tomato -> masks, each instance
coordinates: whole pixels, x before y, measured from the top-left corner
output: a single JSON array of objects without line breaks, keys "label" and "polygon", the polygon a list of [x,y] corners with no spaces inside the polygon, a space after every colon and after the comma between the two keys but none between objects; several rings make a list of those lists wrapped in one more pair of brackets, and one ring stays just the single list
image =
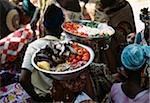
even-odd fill
[{"label": "tomato", "polygon": [[68,58],[68,62],[72,62],[73,59],[72,58]]},{"label": "tomato", "polygon": [[74,64],[78,62],[78,60],[77,59],[73,59],[71,63]]},{"label": "tomato", "polygon": [[82,60],[87,61],[89,61],[89,57],[84,56],[83,55]]},{"label": "tomato", "polygon": [[83,50],[84,53],[88,52],[84,47]]},{"label": "tomato", "polygon": [[67,29],[69,28],[70,31],[72,28],[72,30],[76,30],[81,26],[79,24],[73,23],[66,23],[65,25],[64,23],[64,28]]},{"label": "tomato", "polygon": [[82,48],[79,48],[77,52],[77,54],[81,56],[82,54],[83,56],[83,52]]},{"label": "tomato", "polygon": [[78,43],[73,43],[72,46],[73,48],[78,47]]},{"label": "tomato", "polygon": [[89,58],[90,54],[87,52],[82,55],[84,56],[88,56]]},{"label": "tomato", "polygon": [[89,36],[88,35],[88,34],[82,32],[81,31],[80,36],[85,37]]},{"label": "tomato", "polygon": [[77,47],[76,47],[74,49],[77,53],[79,48]]},{"label": "tomato", "polygon": [[79,36],[83,37],[87,37],[89,35],[87,33],[79,32],[77,31],[79,27],[80,29],[81,25],[78,25],[80,24],[69,22],[71,23],[68,23],[64,24],[64,28],[73,34]]},{"label": "tomato", "polygon": [[90,55],[87,51],[87,53],[84,53],[82,59],[83,60],[88,61],[90,59]]},{"label": "tomato", "polygon": [[75,59],[75,55],[70,55],[69,59],[67,60],[70,62],[72,62],[73,59]]},{"label": "tomato", "polygon": [[76,58],[79,62],[82,58],[82,56],[78,55],[77,57],[76,55]]}]

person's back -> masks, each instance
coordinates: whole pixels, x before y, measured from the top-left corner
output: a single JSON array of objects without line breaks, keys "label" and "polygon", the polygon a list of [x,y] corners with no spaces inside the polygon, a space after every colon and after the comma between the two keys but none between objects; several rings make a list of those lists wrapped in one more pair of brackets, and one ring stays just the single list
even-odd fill
[{"label": "person's back", "polygon": [[[150,90],[145,90],[139,93],[134,97],[136,98],[131,99],[133,98],[130,98],[123,92],[122,87],[122,83],[117,83],[113,85],[111,90],[111,94],[113,99],[113,103],[148,103],[149,99],[150,92],[148,91]],[[133,89],[133,88],[134,87],[130,88]]]},{"label": "person's back", "polygon": [[[143,46],[136,44],[132,44],[128,46],[126,46],[121,55],[121,61],[123,65],[128,76],[128,78],[123,83],[119,83],[113,84],[112,88],[111,89],[111,98],[113,102],[114,103],[148,103],[150,94],[149,90],[147,86],[148,85],[147,83],[149,72],[148,74],[149,65],[150,51],[150,47],[148,46]],[[141,81],[145,80],[144,81],[144,82]]]},{"label": "person's back", "polygon": [[23,87],[31,97],[39,102],[39,101],[48,102],[52,101],[52,100],[50,96],[50,89],[52,86],[52,79],[45,76],[44,74],[40,72],[35,69],[34,68],[31,63],[31,58],[32,56],[36,51],[44,46],[45,46],[50,43],[51,40],[59,40],[60,34],[62,31],[60,27],[64,20],[63,14],[61,9],[55,6],[56,5],[52,5],[47,8],[47,9],[44,16],[44,22],[43,22],[45,29],[45,37],[38,39],[29,44],[29,45],[27,49],[25,54],[23,64],[22,62],[22,67],[23,69],[21,75],[20,82]]}]

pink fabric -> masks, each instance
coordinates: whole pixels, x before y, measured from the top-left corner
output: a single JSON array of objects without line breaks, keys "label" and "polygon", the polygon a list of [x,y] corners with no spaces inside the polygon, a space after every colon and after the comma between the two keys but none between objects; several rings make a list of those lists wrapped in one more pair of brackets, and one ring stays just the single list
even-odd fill
[{"label": "pink fabric", "polygon": [[0,63],[3,64],[7,62],[14,61],[17,57],[18,53],[21,51],[25,44],[27,44],[27,43],[32,37],[32,32],[31,30],[26,28],[27,27],[24,27],[10,34],[6,37],[0,40]]},{"label": "pink fabric", "polygon": [[131,99],[125,95],[121,88],[121,84],[123,83],[116,83],[112,86],[111,91],[111,96],[113,103],[149,103],[150,94],[149,90],[145,90],[136,95],[137,96],[133,99]]}]

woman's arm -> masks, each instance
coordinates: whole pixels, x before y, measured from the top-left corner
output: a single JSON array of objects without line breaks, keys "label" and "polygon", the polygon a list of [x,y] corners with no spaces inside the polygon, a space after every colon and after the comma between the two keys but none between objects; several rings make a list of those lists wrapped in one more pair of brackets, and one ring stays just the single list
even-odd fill
[{"label": "woman's arm", "polygon": [[37,7],[32,18],[30,23],[31,27],[32,28],[36,29],[35,26],[36,28],[36,24],[40,17],[40,8]]},{"label": "woman's arm", "polygon": [[41,97],[37,94],[36,93],[34,90],[34,88],[31,82],[31,72],[30,71],[26,69],[22,69],[21,73],[20,82],[20,83],[23,88],[24,90],[25,88],[25,90],[32,98],[34,100],[38,102],[52,102],[52,98],[51,98],[50,94],[48,94],[44,97]]},{"label": "woman's arm", "polygon": [[22,69],[21,73],[20,82],[21,85],[25,90],[34,100],[38,101],[41,99],[39,97],[34,90],[34,88],[32,84],[31,83],[31,72],[30,71],[26,69]]}]

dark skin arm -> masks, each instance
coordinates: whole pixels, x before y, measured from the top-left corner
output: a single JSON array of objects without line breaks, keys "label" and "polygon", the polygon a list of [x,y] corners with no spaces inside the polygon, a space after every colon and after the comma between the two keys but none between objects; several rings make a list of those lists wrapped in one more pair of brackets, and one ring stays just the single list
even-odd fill
[{"label": "dark skin arm", "polygon": [[40,17],[40,9],[38,8],[37,7],[32,18],[30,24],[32,28],[32,30],[36,30],[36,24]]},{"label": "dark skin arm", "polygon": [[34,100],[38,100],[38,95],[35,93],[33,85],[31,83],[31,72],[25,69],[24,68],[21,72],[20,83],[21,85],[25,90]]},{"label": "dark skin arm", "polygon": [[35,31],[37,27],[36,25],[40,17],[40,10],[41,9],[37,8],[36,9],[30,23],[32,31],[33,31],[33,36],[36,40],[37,36],[36,38],[36,32]]},{"label": "dark skin arm", "polygon": [[34,88],[32,84],[31,83],[31,72],[30,71],[26,69],[22,69],[21,73],[20,82],[21,85],[25,90],[32,98],[34,100],[40,102],[48,102],[52,101],[50,95],[46,95],[46,97],[39,97],[37,93],[36,95],[36,91],[35,93]]}]

